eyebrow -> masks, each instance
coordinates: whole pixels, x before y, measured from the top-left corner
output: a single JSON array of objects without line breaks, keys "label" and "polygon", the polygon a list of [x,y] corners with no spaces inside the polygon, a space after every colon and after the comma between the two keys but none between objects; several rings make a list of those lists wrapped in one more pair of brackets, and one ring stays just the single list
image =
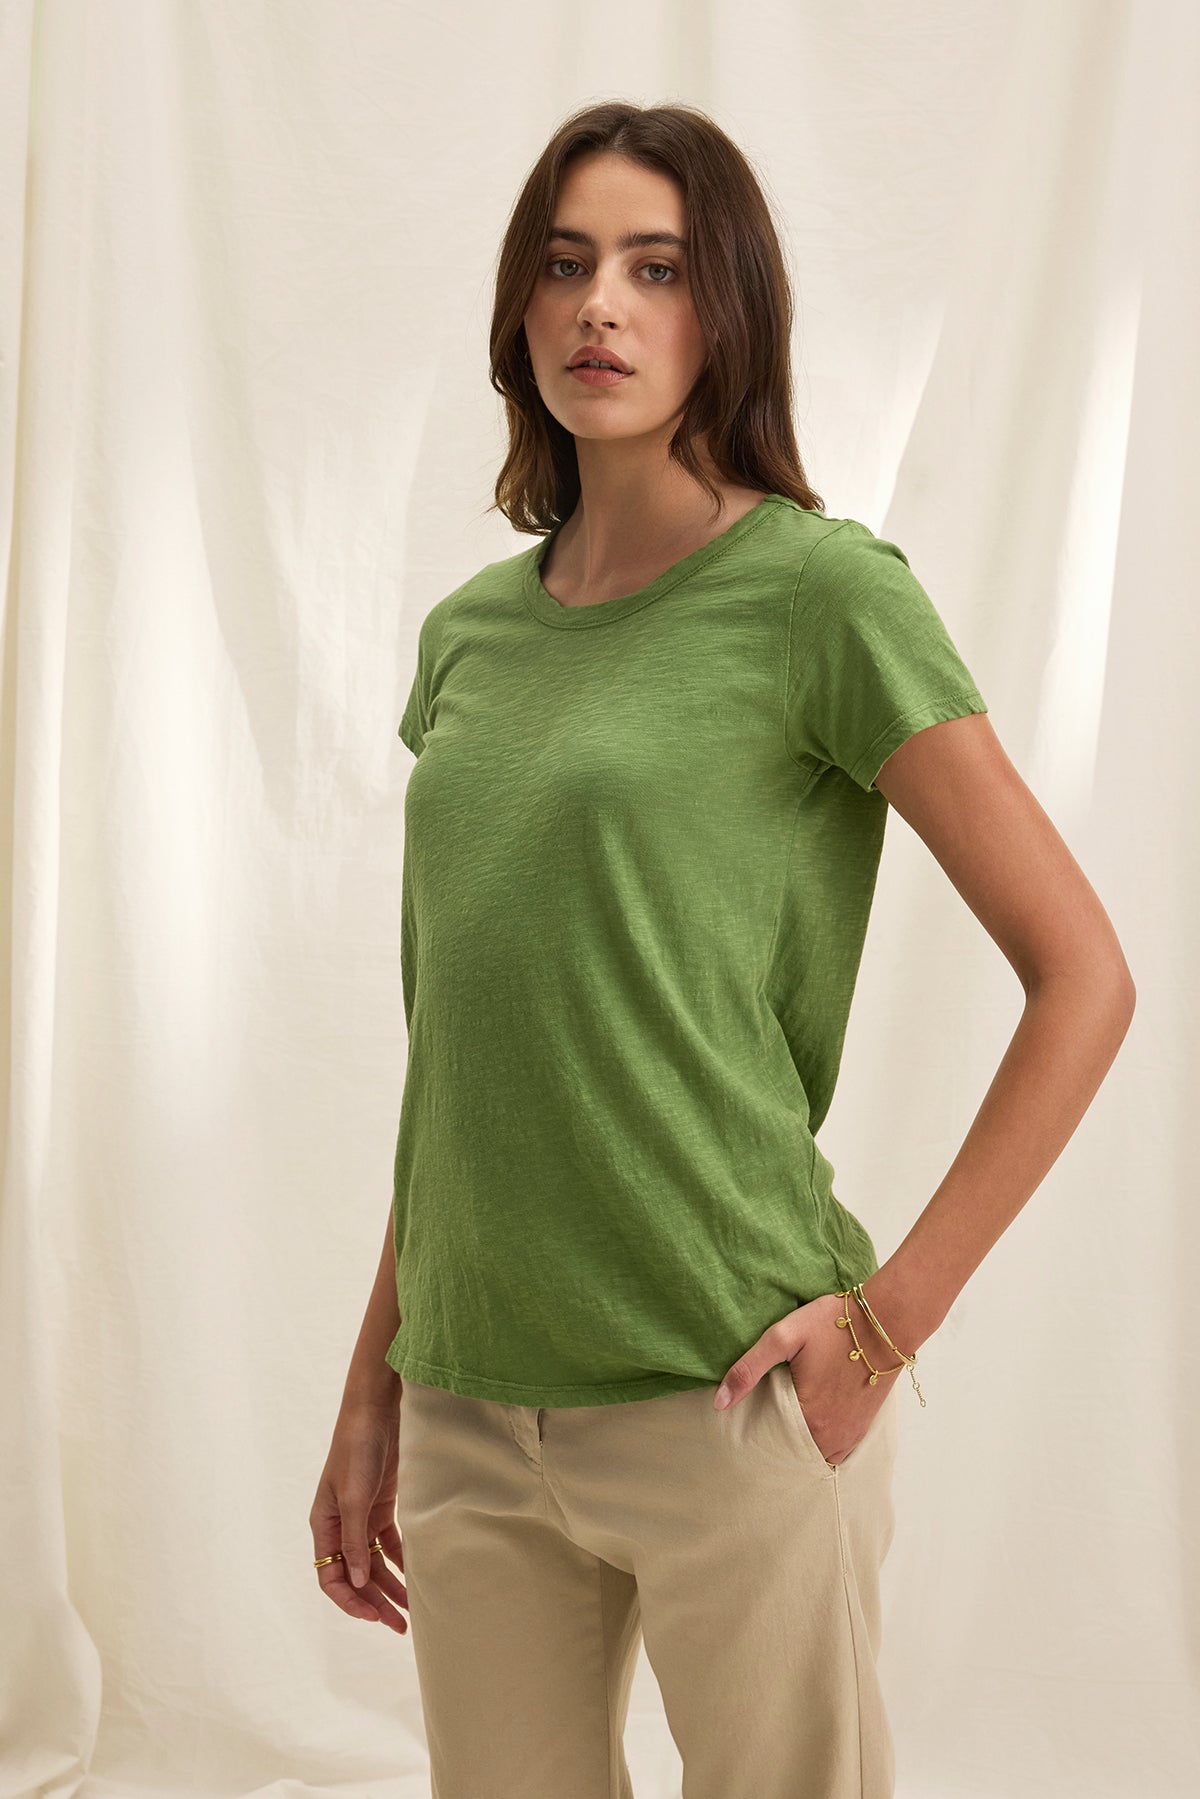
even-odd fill
[{"label": "eyebrow", "polygon": [[[686,254],[688,246],[685,239],[670,231],[658,229],[650,231],[625,233],[615,241],[618,251],[666,245]],[[557,239],[579,244],[591,249],[596,247],[596,240],[586,232],[556,225],[551,229],[548,241]]]}]

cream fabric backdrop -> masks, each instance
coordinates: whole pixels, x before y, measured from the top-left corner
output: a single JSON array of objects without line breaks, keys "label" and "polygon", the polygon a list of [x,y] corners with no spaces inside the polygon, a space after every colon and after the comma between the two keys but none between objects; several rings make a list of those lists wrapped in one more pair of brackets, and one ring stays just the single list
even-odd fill
[{"label": "cream fabric backdrop", "polygon": [[[527,546],[488,505],[501,447],[499,404],[485,377],[491,276],[509,206],[552,127],[586,98],[682,99],[710,110],[757,162],[783,225],[798,284],[797,419],[809,472],[832,515],[857,517],[904,547],[982,685],[996,729],[1110,908],[1139,989],[1138,1013],[1115,1066],[1071,1145],[920,1354],[926,1411],[905,1391],[883,1656],[904,1799],[1181,1799],[1200,1790],[1196,1263],[1200,1231],[1192,1126],[1197,1059],[1196,565],[1200,15],[1194,4],[961,1],[577,9],[243,0],[8,0],[0,17],[2,146],[3,811],[11,881],[3,957],[11,979],[0,1245],[2,1644],[0,1795],[428,1794],[412,1642],[350,1621],[319,1595],[306,1519],[385,1228],[405,1051],[398,950],[403,791],[412,760],[395,734],[424,612],[483,562]],[[847,1202],[889,1255],[951,1162],[1020,1014],[1017,978],[914,835],[893,816],[838,1094],[822,1138]],[[679,1761],[643,1654],[626,1739],[639,1799],[679,1794]]]}]

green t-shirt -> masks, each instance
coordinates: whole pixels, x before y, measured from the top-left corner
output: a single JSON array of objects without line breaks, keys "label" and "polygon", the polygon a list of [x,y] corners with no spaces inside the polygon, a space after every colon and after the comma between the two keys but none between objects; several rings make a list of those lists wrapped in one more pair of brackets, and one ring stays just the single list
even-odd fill
[{"label": "green t-shirt", "polygon": [[833,1170],[814,1140],[831,1102],[878,869],[888,805],[872,781],[891,751],[930,724],[988,708],[901,549],[852,519],[830,519],[775,493],[636,593],[570,608],[551,598],[538,573],[551,538],[484,568],[433,606],[420,627],[417,670],[398,733],[416,757],[405,795],[400,954],[409,1050],[393,1170],[399,1328],[385,1359],[399,1374],[464,1395],[546,1407],[622,1402],[715,1383],[768,1326],[804,1302],[864,1280],[879,1267],[867,1229],[833,1194]]}]

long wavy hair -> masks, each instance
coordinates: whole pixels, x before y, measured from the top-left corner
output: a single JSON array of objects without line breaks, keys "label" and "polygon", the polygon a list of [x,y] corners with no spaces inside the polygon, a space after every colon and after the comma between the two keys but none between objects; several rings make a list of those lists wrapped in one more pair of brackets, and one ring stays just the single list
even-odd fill
[{"label": "long wavy hair", "polygon": [[578,109],[560,125],[539,157],[514,204],[499,254],[490,338],[490,382],[506,403],[508,447],[488,511],[501,510],[519,532],[544,535],[574,512],[581,491],[575,439],[546,408],[533,379],[523,321],[546,253],[561,176],[572,157],[604,149],[674,178],[684,195],[689,243],[689,286],[710,359],[692,389],[669,447],[669,455],[711,495],[717,518],[722,496],[706,473],[695,446],[705,446],[723,480],[790,497],[806,509],[823,512],[824,502],[807,481],[794,434],[791,353],[794,300],[779,238],[759,181],[744,154],[708,115],[679,103],[646,107],[610,100]]}]

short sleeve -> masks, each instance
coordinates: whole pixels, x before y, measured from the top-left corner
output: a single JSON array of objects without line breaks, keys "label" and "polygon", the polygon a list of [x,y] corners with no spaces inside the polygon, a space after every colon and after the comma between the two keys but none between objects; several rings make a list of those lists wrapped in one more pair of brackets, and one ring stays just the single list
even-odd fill
[{"label": "short sleeve", "polygon": [[469,583],[464,583],[462,587],[439,599],[424,616],[418,634],[416,667],[398,728],[398,735],[415,757],[420,755],[430,734],[435,731],[442,687],[455,654],[455,634],[453,624],[453,608]]},{"label": "short sleeve", "polygon": [[420,755],[425,729],[423,704],[421,694],[421,673],[418,665],[402,715],[397,733],[415,757]]},{"label": "short sleeve", "polygon": [[433,610],[422,621],[419,631],[416,666],[411,685],[402,713],[397,733],[415,757],[420,755],[426,733],[429,729],[430,706],[431,642]]},{"label": "short sleeve", "polygon": [[869,792],[886,759],[913,734],[935,723],[987,710],[987,706],[935,606],[899,547],[850,519],[825,534],[808,555],[799,576],[790,618],[786,728],[788,753],[798,761],[808,758],[843,769],[859,787]]}]

